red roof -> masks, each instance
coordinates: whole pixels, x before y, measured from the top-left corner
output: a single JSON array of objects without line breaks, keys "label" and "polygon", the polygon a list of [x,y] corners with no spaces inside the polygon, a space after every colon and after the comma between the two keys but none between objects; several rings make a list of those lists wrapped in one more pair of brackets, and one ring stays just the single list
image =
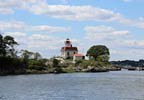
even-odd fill
[{"label": "red roof", "polygon": [[62,51],[65,50],[63,51],[68,50],[74,50],[78,51],[77,47],[70,47],[66,46],[68,47],[62,47],[61,49]]},{"label": "red roof", "polygon": [[82,54],[74,54],[74,56],[79,56],[80,57],[85,55]]}]

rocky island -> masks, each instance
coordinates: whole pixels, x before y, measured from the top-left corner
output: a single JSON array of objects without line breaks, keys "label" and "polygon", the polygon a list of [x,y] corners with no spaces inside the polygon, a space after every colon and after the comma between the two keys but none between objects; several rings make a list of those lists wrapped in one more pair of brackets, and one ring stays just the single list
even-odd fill
[{"label": "rocky island", "polygon": [[37,52],[31,52],[27,50],[21,50],[20,54],[17,53],[20,51],[16,51],[14,47],[15,45],[19,45],[18,44],[12,36],[5,36],[0,35],[0,42],[1,40],[0,47],[0,75],[19,74],[35,74],[54,73],[63,73],[82,72],[105,72],[113,70],[120,70],[120,68],[114,67],[109,63],[109,59],[110,55],[109,49],[104,45],[95,45],[90,48],[87,52],[86,57],[87,55],[87,59],[86,60],[84,54],[78,52],[78,48],[77,47],[73,47],[71,42],[70,39],[66,39],[65,44],[65,46],[61,48],[61,56],[53,57],[49,58],[51,59],[42,58],[42,56]]}]

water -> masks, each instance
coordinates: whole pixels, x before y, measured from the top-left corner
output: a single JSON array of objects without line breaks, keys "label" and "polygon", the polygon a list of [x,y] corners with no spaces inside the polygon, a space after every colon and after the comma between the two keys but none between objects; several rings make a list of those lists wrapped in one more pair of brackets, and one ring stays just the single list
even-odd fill
[{"label": "water", "polygon": [[144,100],[144,72],[132,71],[120,71],[116,72],[96,73],[82,73],[62,74],[53,75],[55,74],[32,75],[28,75],[8,76],[1,76],[0,79],[0,100]]}]

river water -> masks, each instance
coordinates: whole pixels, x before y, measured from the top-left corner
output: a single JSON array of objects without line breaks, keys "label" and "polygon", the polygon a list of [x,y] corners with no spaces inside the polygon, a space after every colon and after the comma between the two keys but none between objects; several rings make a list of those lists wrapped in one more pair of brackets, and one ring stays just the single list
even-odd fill
[{"label": "river water", "polygon": [[1,76],[0,79],[0,100],[144,100],[144,71],[138,72],[140,71],[117,71],[115,72],[95,73],[82,73],[62,74],[50,74],[32,75],[28,75],[8,76]]}]

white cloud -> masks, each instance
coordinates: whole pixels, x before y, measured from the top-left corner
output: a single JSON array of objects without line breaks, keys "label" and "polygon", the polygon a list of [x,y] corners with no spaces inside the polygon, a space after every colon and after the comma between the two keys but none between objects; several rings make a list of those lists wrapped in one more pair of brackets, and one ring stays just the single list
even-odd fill
[{"label": "white cloud", "polygon": [[46,4],[46,0],[0,0],[0,13],[5,14],[10,14],[15,12],[15,10],[23,9],[27,9],[30,5],[38,3],[45,2]]},{"label": "white cloud", "polygon": [[86,36],[85,36],[88,40],[93,41],[98,41],[102,43],[107,43],[107,44],[112,46],[113,47],[124,47],[139,48],[144,48],[144,40],[135,40],[129,37],[130,33],[129,31],[125,30],[120,30],[120,31],[108,26],[89,26],[85,27]]},{"label": "white cloud", "polygon": [[27,50],[40,52],[42,55],[43,53],[42,51],[46,52],[51,50],[55,51],[55,50],[59,49],[62,44],[61,42],[58,42],[62,40],[60,38],[52,37],[48,35],[44,34],[35,34],[29,35],[25,33],[19,32],[6,32],[5,35],[10,35],[14,37],[15,39],[19,44],[18,49],[27,49]]},{"label": "white cloud", "polygon": [[137,2],[138,1],[139,2],[144,0],[122,0],[125,2]]},{"label": "white cloud", "polygon": [[52,26],[44,25],[41,25],[37,26],[32,26],[30,30],[33,31],[40,32],[44,31],[45,32],[51,33],[62,32],[67,32],[71,30],[70,27],[65,28],[65,27]]},{"label": "white cloud", "polygon": [[[113,20],[117,19],[118,16],[119,18],[119,13],[115,13],[112,11],[104,9],[94,7],[90,6],[78,6],[60,5],[48,5],[46,0],[2,0],[0,2],[0,13],[5,14],[10,14],[15,12],[15,11],[20,9],[29,10],[34,13],[37,14],[44,14],[48,16],[50,16],[56,18],[62,18],[70,20],[88,20],[86,19],[97,20]],[[62,3],[67,4],[68,2],[68,0],[60,0]]]},{"label": "white cloud", "polygon": [[33,13],[39,15],[45,15],[49,17],[56,18],[58,18],[68,20],[74,20],[81,21],[90,20],[106,22],[115,22],[130,26],[141,28],[144,28],[143,25],[144,27],[144,21],[140,20],[143,18],[139,19],[131,20],[127,18],[123,17],[123,15],[117,12],[111,11],[113,10],[104,9],[100,8],[87,5],[83,6],[78,6],[62,5],[49,5],[45,3],[39,3],[41,4],[37,4],[30,6],[28,10]]},{"label": "white cloud", "polygon": [[123,42],[129,46],[137,47],[144,48],[144,40],[126,40]]},{"label": "white cloud", "polygon": [[92,40],[105,40],[103,41],[107,40],[111,40],[109,41],[114,40],[117,38],[119,39],[119,38],[124,36],[124,37],[128,35],[129,33],[130,32],[126,30],[122,31],[118,31],[111,27],[107,26],[87,26],[87,28],[86,26],[84,30],[86,31],[86,38]]},{"label": "white cloud", "polygon": [[[29,35],[25,33],[19,32],[6,32],[5,35],[9,35],[14,37],[16,41],[20,44],[20,47],[24,45],[25,45],[25,49],[29,49],[38,50],[42,49],[42,48],[46,50],[51,49],[58,49],[59,45],[61,42],[58,41],[61,39],[54,37],[52,37],[48,35],[44,34],[33,34]],[[24,49],[23,47],[22,49]]]},{"label": "white cloud", "polygon": [[113,50],[115,49],[110,50],[111,54],[111,60],[126,60],[127,59],[132,60],[136,60],[143,59],[144,55],[143,57],[144,54],[143,49],[136,49],[132,48],[130,49],[117,49]]},{"label": "white cloud", "polygon": [[8,22],[0,21],[0,30],[3,30],[1,31],[8,29],[15,29],[13,30],[17,29],[15,30],[21,30],[25,28],[27,26],[23,23],[25,22],[15,21]]},{"label": "white cloud", "polygon": [[9,8],[5,9],[6,8],[0,8],[0,13],[3,14],[11,14],[15,12],[13,10]]},{"label": "white cloud", "polygon": [[122,0],[125,2],[131,2],[133,0]]},{"label": "white cloud", "polygon": [[49,16],[55,18],[60,18],[70,20],[88,20],[105,21],[111,21],[118,20],[120,18],[120,14],[109,10],[98,8],[90,6],[77,6],[61,5],[51,5],[43,4],[39,4],[37,5],[32,5],[29,10],[33,13],[36,14],[40,14]]},{"label": "white cloud", "polygon": [[19,43],[17,44],[24,45],[28,42],[28,41],[27,37],[29,36],[25,33],[21,32],[7,32],[3,34],[5,35],[9,35],[15,38],[15,40]]},{"label": "white cloud", "polygon": [[[117,12],[111,11],[113,10],[104,9],[88,5],[80,6],[61,5],[51,5],[47,4],[47,0],[2,0],[0,2],[0,13],[3,14],[9,14],[13,13],[17,10],[26,10],[38,15],[45,15],[49,17],[56,18],[58,18],[68,20],[75,20],[80,21],[91,20],[98,21],[111,22],[115,22],[130,26],[136,27],[144,29],[144,21],[143,21],[140,19],[131,20],[127,18],[123,17],[123,15]],[[60,2],[68,2],[67,0],[63,0]],[[126,1],[132,1],[130,0],[123,0]],[[138,0],[140,1],[142,0]]]},{"label": "white cloud", "polygon": [[48,49],[54,50],[60,48],[60,44],[62,44],[58,41],[61,39],[55,37],[47,36],[49,35],[37,34],[31,34],[33,35],[29,36],[28,40],[29,39],[28,45],[27,43],[28,48],[32,48],[36,50],[42,50],[40,49],[50,50]]},{"label": "white cloud", "polygon": [[27,36],[26,33],[18,32],[6,32],[5,35],[8,35],[13,36],[17,38],[22,37],[26,37]]},{"label": "white cloud", "polygon": [[12,21],[8,22],[0,21],[0,29],[1,31],[10,30],[20,31],[24,32],[22,31],[27,32],[36,32],[51,33],[66,32],[68,32],[72,29],[70,27],[66,27],[54,26],[44,25],[40,25],[34,26],[25,24],[24,22],[18,21]]}]

